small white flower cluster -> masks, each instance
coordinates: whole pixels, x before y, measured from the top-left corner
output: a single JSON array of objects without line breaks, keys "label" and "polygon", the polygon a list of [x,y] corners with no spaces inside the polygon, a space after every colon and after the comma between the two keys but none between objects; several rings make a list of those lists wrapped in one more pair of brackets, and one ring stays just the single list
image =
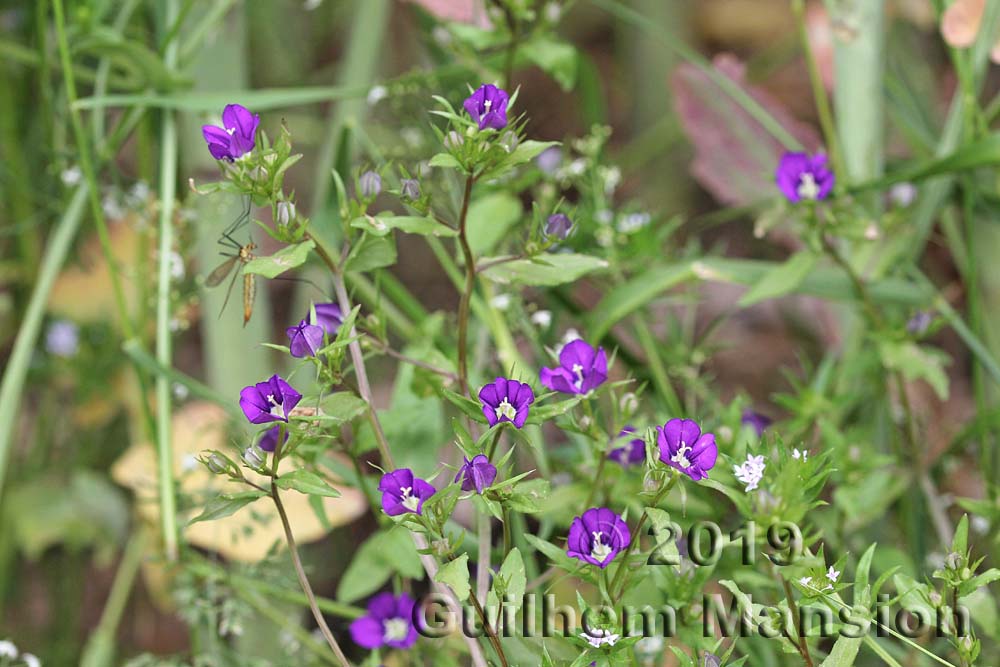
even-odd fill
[{"label": "small white flower cluster", "polygon": [[733,466],[734,470],[734,474],[739,481],[746,485],[745,492],[749,492],[756,489],[763,476],[766,465],[763,454],[755,456],[748,454],[747,459],[743,464]]},{"label": "small white flower cluster", "polygon": [[19,659],[26,667],[41,667],[41,662],[38,657],[30,653],[20,653],[18,648],[11,640],[0,640],[0,659],[5,658],[9,658],[13,660]]},{"label": "small white flower cluster", "polygon": [[793,449],[792,458],[796,460],[800,460],[802,462],[806,462],[808,457],[808,450],[800,450],[796,448]]},{"label": "small white flower cluster", "polygon": [[594,647],[598,648],[604,645],[614,646],[620,638],[620,635],[611,633],[612,631],[595,628],[579,635]]},{"label": "small white flower cluster", "polygon": [[[835,570],[834,566],[830,566],[825,576],[829,581],[823,590],[833,590],[833,584],[837,582],[841,573],[840,571]],[[799,579],[798,583],[803,586],[819,590],[818,585],[813,585],[811,576],[806,576]]]}]

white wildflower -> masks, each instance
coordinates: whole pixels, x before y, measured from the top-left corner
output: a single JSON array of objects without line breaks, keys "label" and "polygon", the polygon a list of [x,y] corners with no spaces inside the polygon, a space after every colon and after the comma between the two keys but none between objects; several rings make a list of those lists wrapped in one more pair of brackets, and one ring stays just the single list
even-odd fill
[{"label": "white wildflower", "polygon": [[617,225],[618,231],[626,234],[635,232],[649,225],[652,218],[650,214],[645,212],[633,213],[623,216],[619,221]]},{"label": "white wildflower", "polygon": [[587,162],[582,158],[577,158],[569,164],[567,169],[570,175],[577,176],[582,175],[586,170]]},{"label": "white wildflower", "polygon": [[375,106],[380,101],[388,97],[388,91],[386,87],[382,85],[375,85],[369,91],[366,99],[368,106]]},{"label": "white wildflower", "polygon": [[17,647],[11,640],[0,640],[0,657],[16,658],[19,652]]},{"label": "white wildflower", "polygon": [[990,528],[990,521],[984,517],[975,515],[971,519],[970,524],[972,529],[979,534],[986,534]]},{"label": "white wildflower", "polygon": [[531,322],[540,328],[545,329],[551,325],[552,319],[552,315],[551,311],[545,310],[539,310],[531,315]]},{"label": "white wildflower", "polygon": [[734,465],[734,474],[739,481],[746,485],[745,492],[749,492],[756,489],[763,476],[764,471],[766,466],[764,456],[762,455],[755,456],[748,454],[747,459],[744,463],[738,466]]},{"label": "white wildflower", "polygon": [[621,637],[617,634],[613,634],[608,630],[596,628],[580,634],[581,637],[590,643],[593,647],[598,648],[604,645],[614,646]]},{"label": "white wildflower", "polygon": [[805,576],[798,580],[799,584],[803,586],[811,586],[812,580],[813,579],[809,576]]},{"label": "white wildflower", "polygon": [[41,662],[38,657],[30,653],[22,654],[21,659],[24,663],[26,667],[41,667]]},{"label": "white wildflower", "polygon": [[796,460],[800,460],[803,462],[807,461],[808,454],[808,450],[800,450],[796,448],[793,449],[792,458]]},{"label": "white wildflower", "polygon": [[914,184],[907,182],[895,184],[889,191],[889,197],[893,204],[899,207],[906,207],[913,203],[916,199],[919,192]]},{"label": "white wildflower", "polygon": [[510,307],[511,303],[511,297],[506,294],[498,294],[491,299],[491,306],[497,310],[504,311]]},{"label": "white wildflower", "polygon": [[831,582],[836,583],[841,573],[835,570],[833,565],[831,565],[828,570],[826,574],[826,578]]},{"label": "white wildflower", "polygon": [[74,357],[79,349],[79,330],[76,324],[68,320],[57,320],[50,325],[46,333],[45,348],[51,354],[63,357]]},{"label": "white wildflower", "polygon": [[169,255],[169,270],[171,278],[175,281],[181,281],[185,276],[185,268],[184,261],[180,254],[175,251],[171,251]]},{"label": "white wildflower", "polygon": [[82,172],[79,166],[72,166],[62,171],[60,177],[64,185],[69,186],[74,186],[80,183],[82,179]]}]

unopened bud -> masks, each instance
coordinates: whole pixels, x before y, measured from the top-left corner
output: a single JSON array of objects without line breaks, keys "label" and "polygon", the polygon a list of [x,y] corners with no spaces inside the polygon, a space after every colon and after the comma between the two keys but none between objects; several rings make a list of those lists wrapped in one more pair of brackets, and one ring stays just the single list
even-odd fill
[{"label": "unopened bud", "polygon": [[446,149],[451,150],[455,150],[464,144],[464,138],[456,131],[452,130],[445,137],[443,142]]},{"label": "unopened bud", "polygon": [[249,466],[254,469],[260,468],[264,462],[264,458],[261,450],[256,445],[252,445],[243,452],[242,457],[243,461]]},{"label": "unopened bud", "polygon": [[286,226],[296,218],[296,209],[294,203],[283,201],[277,204],[277,223],[281,226]]},{"label": "unopened bud", "polygon": [[370,170],[363,173],[359,179],[359,186],[361,195],[365,198],[373,198],[378,195],[381,191],[382,182],[379,174]]},{"label": "unopened bud", "polygon": [[634,392],[628,392],[623,394],[619,400],[619,410],[626,415],[632,415],[638,410],[639,404],[638,398]]},{"label": "unopened bud", "polygon": [[206,465],[211,472],[215,474],[222,474],[226,472],[227,468],[225,461],[217,454],[213,453],[206,461]]},{"label": "unopened bud", "polygon": [[420,189],[419,182],[415,179],[411,179],[403,179],[401,183],[401,196],[405,199],[413,200],[414,201],[420,199]]},{"label": "unopened bud", "polygon": [[562,240],[567,238],[570,234],[573,227],[573,223],[567,215],[562,213],[556,213],[549,216],[544,227],[544,233],[546,237],[555,238]]},{"label": "unopened bud", "polygon": [[508,153],[512,153],[519,145],[520,141],[516,133],[511,130],[507,130],[500,138],[499,143]]}]

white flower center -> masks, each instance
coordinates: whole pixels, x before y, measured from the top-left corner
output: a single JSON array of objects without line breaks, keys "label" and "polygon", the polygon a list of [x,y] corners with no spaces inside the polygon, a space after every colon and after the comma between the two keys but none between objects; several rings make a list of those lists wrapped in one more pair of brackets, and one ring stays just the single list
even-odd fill
[{"label": "white flower center", "polygon": [[487,99],[488,100],[484,100],[483,105],[485,113],[489,113],[492,105],[492,101]]},{"label": "white flower center", "polygon": [[573,374],[577,377],[575,384],[578,388],[582,385],[584,380],[583,373],[583,366],[580,364],[573,364],[572,369]]},{"label": "white flower center", "polygon": [[420,500],[417,496],[412,496],[412,487],[401,487],[400,491],[401,495],[401,504],[406,508],[412,512],[417,512],[419,506]]},{"label": "white flower center", "polygon": [[276,401],[275,397],[271,394],[266,396],[267,402],[271,404],[272,407],[270,408],[269,413],[282,419],[285,419],[286,417],[283,406]]},{"label": "white flower center", "polygon": [[685,454],[693,449],[683,441],[681,441],[678,451],[671,457],[671,461],[678,464],[681,468],[688,468],[692,465]]},{"label": "white flower center", "polygon": [[595,531],[593,534],[593,544],[591,556],[592,558],[600,563],[604,562],[606,558],[612,553],[612,547],[603,543],[602,540],[602,531]]},{"label": "white flower center", "polygon": [[800,198],[808,200],[813,200],[817,199],[819,192],[819,186],[816,182],[814,175],[809,172],[805,172],[800,177],[800,182],[797,191]]},{"label": "white flower center", "polygon": [[515,408],[509,402],[508,398],[506,396],[501,403],[495,408],[495,413],[498,420],[504,417],[511,421],[515,419],[517,412]]},{"label": "white flower center", "polygon": [[227,128],[229,127],[225,128],[227,133],[232,136],[233,135],[235,134],[236,128]]},{"label": "white flower center", "polygon": [[409,624],[405,619],[398,617],[386,620],[384,620],[383,625],[384,639],[388,641],[400,641],[405,639],[409,632]]}]

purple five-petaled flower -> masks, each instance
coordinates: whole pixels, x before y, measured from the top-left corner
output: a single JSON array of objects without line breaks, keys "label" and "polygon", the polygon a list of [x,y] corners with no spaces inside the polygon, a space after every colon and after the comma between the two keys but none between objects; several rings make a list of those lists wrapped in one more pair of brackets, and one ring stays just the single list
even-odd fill
[{"label": "purple five-petaled flower", "polygon": [[218,160],[233,161],[252,151],[255,145],[255,136],[260,120],[259,115],[253,114],[243,106],[236,104],[228,104],[222,114],[223,126],[203,125],[202,131],[210,152],[213,157]]},{"label": "purple five-petaled flower", "polygon": [[[281,430],[280,426],[276,425],[266,431],[257,444],[260,449],[266,452],[274,452],[277,446],[279,434]],[[286,428],[281,442],[284,444],[288,438],[288,429]]]},{"label": "purple five-petaled flower", "polygon": [[741,418],[741,424],[751,426],[754,430],[758,437],[761,436],[764,430],[771,425],[773,420],[765,415],[746,408],[743,412]]},{"label": "purple five-petaled flower", "polygon": [[258,424],[281,421],[287,422],[289,414],[303,397],[283,379],[277,375],[273,375],[268,380],[246,387],[241,391],[239,404],[245,415],[251,423]]},{"label": "purple five-petaled flower", "polygon": [[513,423],[515,427],[520,428],[524,425],[529,413],[529,406],[534,400],[534,395],[530,385],[515,380],[498,377],[495,381],[482,387],[479,393],[483,412],[491,427],[502,421]]},{"label": "purple five-petaled flower", "polygon": [[608,378],[607,357],[604,349],[600,347],[596,350],[582,339],[577,339],[566,344],[559,352],[559,366],[555,368],[543,368],[540,373],[540,380],[543,385],[551,390],[571,394],[585,394],[601,384]]},{"label": "purple five-petaled flower", "polygon": [[464,457],[464,463],[453,481],[462,481],[462,490],[467,492],[474,490],[479,494],[483,493],[484,489],[490,486],[497,476],[497,469],[490,462],[486,455],[479,454],[470,459]]},{"label": "purple five-petaled flower", "polygon": [[611,562],[618,553],[628,548],[631,538],[627,524],[618,514],[607,508],[590,508],[574,519],[570,527],[567,542],[567,555],[597,566],[603,569]]},{"label": "purple five-petaled flower", "polygon": [[688,475],[692,480],[697,481],[708,477],[708,472],[715,464],[718,453],[714,435],[710,433],[702,434],[699,426],[694,420],[674,418],[661,427],[657,427],[661,461]]},{"label": "purple five-petaled flower", "polygon": [[811,156],[805,153],[798,153],[786,152],[781,158],[775,174],[776,183],[788,201],[794,203],[804,200],[823,200],[829,195],[833,188],[835,181],[834,173],[827,167],[827,157],[824,153]]},{"label": "purple five-petaled flower", "polygon": [[423,503],[436,492],[435,488],[425,480],[415,477],[411,469],[404,468],[383,474],[377,490],[382,491],[382,507],[386,514],[395,516],[409,512],[421,515]]},{"label": "purple five-petaled flower", "polygon": [[509,97],[505,91],[492,84],[483,84],[464,102],[464,107],[472,119],[477,123],[480,130],[487,128],[501,129],[507,126],[507,118],[506,114]]},{"label": "purple five-petaled flower", "polygon": [[317,325],[311,324],[304,318],[297,326],[289,327],[285,330],[289,340],[290,354],[294,357],[299,358],[316,356],[317,352],[323,347],[324,337],[324,329]]},{"label": "purple five-petaled flower", "polygon": [[[642,463],[645,459],[645,441],[641,438],[632,438],[623,446],[612,449],[608,454],[608,459],[616,462],[625,467]],[[620,438],[635,434],[635,428],[630,425],[624,428],[619,435]]]},{"label": "purple five-petaled flower", "polygon": [[355,643],[364,648],[374,649],[386,646],[402,649],[411,647],[417,641],[417,632],[413,620],[415,600],[405,593],[397,597],[386,591],[375,596],[369,601],[367,614],[351,623],[350,632]]}]

